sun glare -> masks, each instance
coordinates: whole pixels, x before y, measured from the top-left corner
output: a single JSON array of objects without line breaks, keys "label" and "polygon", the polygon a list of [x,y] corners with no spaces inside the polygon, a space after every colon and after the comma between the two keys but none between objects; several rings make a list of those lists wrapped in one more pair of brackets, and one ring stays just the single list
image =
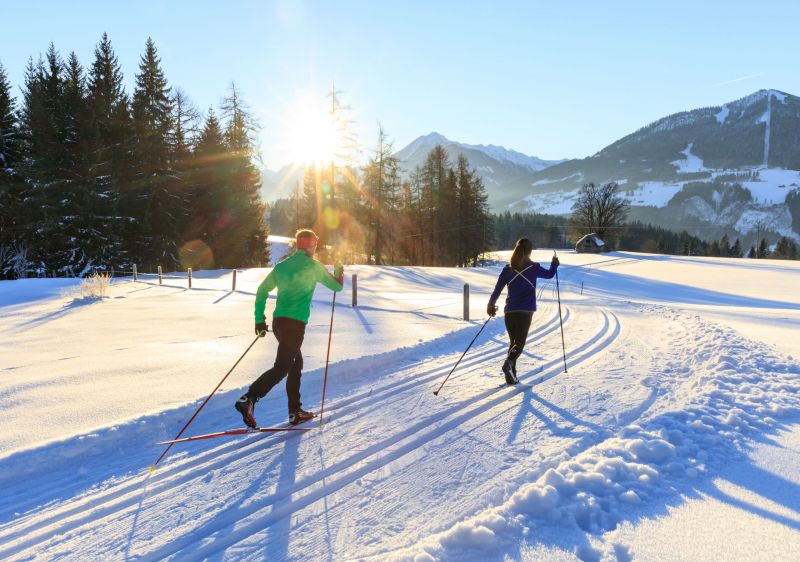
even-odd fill
[{"label": "sun glare", "polygon": [[288,108],[286,114],[281,120],[281,144],[294,163],[315,164],[328,163],[335,160],[341,151],[342,139],[331,112],[322,99],[316,99],[311,96],[296,97],[294,103]]}]

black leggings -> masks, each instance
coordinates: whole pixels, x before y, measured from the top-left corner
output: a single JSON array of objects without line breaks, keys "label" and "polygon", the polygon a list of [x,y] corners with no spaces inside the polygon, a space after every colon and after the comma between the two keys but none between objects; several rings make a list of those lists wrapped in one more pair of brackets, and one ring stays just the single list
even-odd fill
[{"label": "black leggings", "polygon": [[302,374],[303,362],[301,351],[306,326],[302,321],[284,317],[273,317],[273,332],[278,342],[278,347],[275,362],[272,368],[262,374],[250,387],[247,393],[251,399],[257,400],[263,397],[288,374],[286,385],[289,413],[295,412],[301,408],[300,395],[300,382]]},{"label": "black leggings", "polygon": [[525,344],[532,319],[532,313],[526,312],[506,312],[504,318],[510,342],[507,359],[516,364],[516,361],[521,354]]}]

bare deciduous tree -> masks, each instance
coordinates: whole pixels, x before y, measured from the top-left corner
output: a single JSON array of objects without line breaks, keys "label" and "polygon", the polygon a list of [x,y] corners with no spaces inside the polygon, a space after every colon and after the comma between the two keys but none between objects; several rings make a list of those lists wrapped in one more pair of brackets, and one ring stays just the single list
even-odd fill
[{"label": "bare deciduous tree", "polygon": [[615,242],[621,235],[621,228],[627,216],[630,207],[627,200],[618,194],[618,184],[613,182],[600,185],[590,183],[583,186],[573,207],[570,222],[572,233],[576,238],[593,232],[605,241]]}]

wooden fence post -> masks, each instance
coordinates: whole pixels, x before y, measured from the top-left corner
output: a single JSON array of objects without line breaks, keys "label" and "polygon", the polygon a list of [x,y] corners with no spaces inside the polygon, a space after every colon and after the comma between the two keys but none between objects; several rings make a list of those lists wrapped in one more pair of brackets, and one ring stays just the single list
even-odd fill
[{"label": "wooden fence post", "polygon": [[159,285],[162,285],[163,279],[162,265],[161,267],[159,264],[158,269],[158,275]]},{"label": "wooden fence post", "polygon": [[352,296],[352,307],[357,307],[357,274],[352,274],[351,288]]},{"label": "wooden fence post", "polygon": [[465,283],[463,290],[463,315],[465,321],[469,321],[469,284]]},{"label": "wooden fence post", "polygon": [[235,268],[233,271],[232,283],[232,287],[231,292],[235,292],[236,288],[237,271]]},{"label": "wooden fence post", "polygon": [[188,268],[188,288],[191,289],[192,287],[192,268]]},{"label": "wooden fence post", "polygon": [[133,281],[137,281],[138,277],[137,268],[136,264],[133,264]]}]

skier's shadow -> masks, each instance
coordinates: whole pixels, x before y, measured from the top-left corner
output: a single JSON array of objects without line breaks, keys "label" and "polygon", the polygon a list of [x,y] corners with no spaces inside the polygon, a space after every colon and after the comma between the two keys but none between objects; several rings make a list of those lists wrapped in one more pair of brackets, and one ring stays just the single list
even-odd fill
[{"label": "skier's shadow", "polygon": [[[277,487],[273,496],[281,497],[282,492],[286,491],[286,497],[274,505],[272,509],[273,513],[292,503],[292,495],[290,491],[296,484],[296,471],[299,455],[299,448],[302,440],[298,438],[290,438],[285,441],[283,450],[280,456],[281,464]],[[292,513],[291,509],[287,514],[270,525],[267,531],[266,550],[263,560],[276,561],[289,559],[289,539],[291,535]]]},{"label": "skier's shadow", "polygon": [[533,390],[529,390],[521,393],[521,400],[518,411],[512,423],[511,429],[507,438],[507,443],[513,444],[522,429],[526,419],[530,415],[540,420],[551,433],[555,436],[563,436],[571,434],[571,430],[559,425],[535,406],[532,398]]},{"label": "skier's shadow", "polygon": [[[292,484],[284,485],[285,473],[290,470],[292,483],[294,479],[294,471],[300,439],[291,436],[285,442],[284,455],[278,455],[265,466],[260,475],[253,475],[252,480],[246,489],[242,490],[238,501],[223,509],[213,518],[192,531],[194,535],[200,537],[213,535],[218,529],[219,521],[228,520],[233,514],[237,514],[245,503],[263,489],[267,477],[280,461],[281,465],[281,475],[279,487],[287,487]],[[174,553],[170,544],[166,543],[163,547],[147,554],[148,559],[160,560]],[[225,548],[221,551],[205,559],[222,561],[225,557]],[[136,521],[134,521],[134,526],[129,537],[128,551],[135,535]],[[192,547],[187,547],[180,555],[192,557]],[[198,548],[204,546],[199,540],[193,547]],[[276,522],[276,527],[282,525],[283,521]],[[292,458],[286,458],[286,453]],[[264,557],[268,559],[273,559],[269,556]]]},{"label": "skier's shadow", "polygon": [[[604,431],[602,427],[594,423],[582,420],[578,418],[567,410],[557,406],[541,397],[531,389],[522,393],[522,400],[517,414],[512,424],[507,441],[510,444],[514,442],[529,414],[540,420],[551,432],[555,436],[561,437],[574,434],[577,427],[581,426],[592,432]],[[563,419],[571,428],[560,425],[544,413],[544,409],[548,410]]]}]

